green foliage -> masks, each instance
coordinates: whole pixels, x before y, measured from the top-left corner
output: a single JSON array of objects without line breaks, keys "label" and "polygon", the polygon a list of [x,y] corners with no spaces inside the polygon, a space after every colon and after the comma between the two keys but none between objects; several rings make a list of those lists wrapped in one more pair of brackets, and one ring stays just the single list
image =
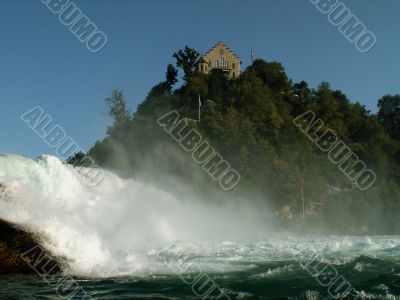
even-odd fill
[{"label": "green foliage", "polygon": [[166,89],[169,94],[171,93],[172,89],[172,88],[178,81],[177,77],[178,73],[178,70],[171,64],[169,64],[167,68],[166,75]]},{"label": "green foliage", "polygon": [[78,166],[80,163],[81,162],[82,162],[86,155],[81,151],[78,152],[71,156],[67,159],[67,164]]},{"label": "green foliage", "polygon": [[192,74],[195,69],[195,66],[198,58],[200,54],[194,49],[187,46],[184,49],[174,53],[172,58],[175,58],[177,67],[182,68],[184,72],[184,77],[185,79]]},{"label": "green foliage", "polygon": [[395,139],[400,140],[400,95],[387,95],[378,100],[378,106],[379,110],[378,115],[378,119],[388,134]]},{"label": "green foliage", "polygon": [[109,115],[115,119],[113,120],[117,123],[124,123],[129,121],[130,115],[129,111],[127,107],[126,100],[123,91],[119,89],[116,89],[112,91],[110,96],[106,99],[106,103],[109,109]]},{"label": "green foliage", "polygon": [[[140,105],[131,119],[122,91],[117,90],[106,100],[115,123],[109,128],[107,137],[92,148],[89,153],[98,164],[128,173],[145,171],[152,174],[152,180],[159,180],[159,184],[167,184],[167,178],[175,177],[203,193],[212,189],[219,190],[215,183],[192,160],[190,154],[183,151],[155,122],[159,117],[172,110],[176,110],[184,117],[197,119],[198,95],[202,95],[202,122],[193,125],[202,135],[242,176],[237,191],[243,194],[257,195],[277,210],[288,205],[298,216],[301,211],[301,186],[304,179],[304,192],[306,203],[323,203],[324,221],[338,232],[377,232],[383,228],[400,231],[400,226],[394,225],[400,209],[400,135],[400,96],[386,96],[378,101],[379,112],[377,116],[371,114],[360,103],[352,103],[340,90],[332,90],[329,83],[323,82],[315,89],[311,89],[305,81],[293,84],[288,78],[281,63],[257,60],[236,79],[231,80],[217,69],[207,75],[194,72],[198,52],[188,47],[173,55],[177,64],[185,72],[185,82],[179,89],[171,91],[177,80],[177,70],[170,64],[167,69],[166,80],[153,87],[145,100]],[[326,153],[322,153],[293,123],[294,118],[311,109],[325,124],[325,128],[331,128],[377,175],[378,181],[368,193],[350,189],[351,183],[328,158]],[[373,221],[368,214],[370,208],[374,208],[378,219]],[[379,222],[384,225],[377,228]]]},{"label": "green foliage", "polygon": [[254,72],[268,87],[275,91],[282,91],[286,90],[290,88],[288,78],[282,65],[277,62],[273,62],[269,63],[261,59],[257,59],[249,68],[248,71]]},{"label": "green foliage", "polygon": [[108,107],[108,113],[114,120],[114,126],[108,128],[108,133],[113,136],[113,131],[118,133],[118,132],[123,130],[130,120],[130,113],[128,109],[125,97],[123,91],[119,89],[116,89],[112,91],[110,96],[106,98],[105,102]]}]

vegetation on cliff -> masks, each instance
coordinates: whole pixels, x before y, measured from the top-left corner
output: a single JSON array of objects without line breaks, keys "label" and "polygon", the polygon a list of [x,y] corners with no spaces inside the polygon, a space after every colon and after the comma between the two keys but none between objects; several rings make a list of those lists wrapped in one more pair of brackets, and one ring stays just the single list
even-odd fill
[{"label": "vegetation on cliff", "polygon": [[[258,59],[235,80],[229,80],[222,72],[215,70],[208,75],[197,73],[194,66],[199,53],[188,47],[173,55],[176,60],[176,66],[184,72],[182,85],[174,89],[177,82],[178,71],[172,64],[167,67],[166,80],[154,86],[133,115],[128,110],[123,92],[115,90],[107,100],[110,114],[116,122],[108,128],[106,139],[97,142],[88,154],[101,166],[118,170],[123,174],[131,175],[137,173],[151,174],[152,179],[165,184],[166,176],[178,178],[192,187],[194,191],[199,191],[205,194],[211,191],[227,195],[195,165],[191,159],[155,122],[159,117],[172,110],[177,110],[184,117],[197,120],[198,94],[203,99],[201,122],[194,125],[202,135],[241,175],[241,181],[234,193],[246,197],[248,201],[260,200],[267,202],[277,211],[284,209],[288,215],[299,215],[302,209],[301,192],[303,186],[306,205],[316,202],[321,203],[323,220],[333,232],[400,233],[400,225],[396,217],[400,212],[400,179],[399,175],[400,151],[400,96],[386,95],[378,101],[379,114],[373,114],[361,104],[351,102],[343,92],[332,89],[328,82],[323,82],[314,90],[304,81],[295,84],[290,80],[281,64]],[[377,174],[377,182],[365,192],[355,188],[336,166],[329,161],[326,154],[321,151],[292,123],[295,118],[308,110],[312,111]]]}]

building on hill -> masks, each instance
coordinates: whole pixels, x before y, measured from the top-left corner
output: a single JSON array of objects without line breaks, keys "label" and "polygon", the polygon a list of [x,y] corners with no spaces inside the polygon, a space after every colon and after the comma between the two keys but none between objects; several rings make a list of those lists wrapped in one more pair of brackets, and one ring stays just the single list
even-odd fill
[{"label": "building on hill", "polygon": [[223,43],[219,42],[211,49],[207,53],[201,57],[197,63],[197,70],[201,73],[208,74],[214,69],[219,69],[226,73],[229,78],[235,78],[239,76],[241,72],[241,61],[239,57]]}]

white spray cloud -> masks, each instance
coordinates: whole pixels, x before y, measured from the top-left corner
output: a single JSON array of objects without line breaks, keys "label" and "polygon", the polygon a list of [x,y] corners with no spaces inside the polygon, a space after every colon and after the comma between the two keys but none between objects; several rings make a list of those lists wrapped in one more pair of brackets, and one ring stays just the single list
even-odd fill
[{"label": "white spray cloud", "polygon": [[152,185],[130,179],[123,179],[110,172],[105,172],[105,177],[96,187],[88,187],[74,168],[63,163],[55,157],[45,156],[35,160],[9,155],[0,155],[0,182],[6,185],[9,195],[0,201],[0,218],[21,226],[39,236],[44,246],[57,256],[64,257],[68,263],[67,271],[74,274],[100,276],[133,275],[150,272],[162,272],[163,268],[162,264],[156,257],[154,249],[160,249],[177,241],[186,242],[208,241],[213,242],[255,240],[267,235],[266,216],[248,206],[223,203],[223,205],[191,200],[189,195],[184,199],[179,199],[171,193],[163,191]]}]

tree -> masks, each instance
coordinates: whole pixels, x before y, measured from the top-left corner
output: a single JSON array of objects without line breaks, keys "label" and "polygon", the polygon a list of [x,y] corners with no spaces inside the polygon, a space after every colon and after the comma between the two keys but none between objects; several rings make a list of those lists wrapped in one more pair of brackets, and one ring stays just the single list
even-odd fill
[{"label": "tree", "polygon": [[311,91],[308,86],[307,82],[303,81],[296,83],[293,86],[293,92],[300,101],[307,103],[310,101]]},{"label": "tree", "polygon": [[117,124],[122,124],[128,122],[130,119],[130,113],[128,109],[123,91],[119,89],[116,89],[112,91],[110,96],[105,100],[109,110],[108,114],[114,119]]},{"label": "tree", "polygon": [[169,64],[167,68],[166,75],[166,89],[169,94],[171,93],[172,89],[172,87],[179,81],[177,80],[178,70],[171,64]]},{"label": "tree", "polygon": [[200,54],[194,49],[187,46],[184,49],[174,53],[172,57],[176,59],[176,65],[184,71],[184,78],[186,81],[186,78],[192,74],[195,69],[196,63],[198,58]]},{"label": "tree", "polygon": [[267,62],[261,59],[257,59],[249,68],[250,71],[254,71],[258,77],[260,77],[266,85],[276,92],[286,91],[289,87],[289,82],[283,66],[277,62]]},{"label": "tree", "polygon": [[169,87],[168,87],[166,82],[164,81],[156,85],[152,88],[151,89],[148,95],[148,98],[154,98],[161,97],[165,96],[169,94]]},{"label": "tree", "polygon": [[81,161],[82,162],[86,155],[86,154],[81,151],[79,151],[69,157],[68,158],[66,162],[71,165],[79,165]]},{"label": "tree", "polygon": [[387,95],[378,100],[378,105],[379,110],[378,115],[378,119],[384,128],[391,137],[400,140],[400,95]]}]

